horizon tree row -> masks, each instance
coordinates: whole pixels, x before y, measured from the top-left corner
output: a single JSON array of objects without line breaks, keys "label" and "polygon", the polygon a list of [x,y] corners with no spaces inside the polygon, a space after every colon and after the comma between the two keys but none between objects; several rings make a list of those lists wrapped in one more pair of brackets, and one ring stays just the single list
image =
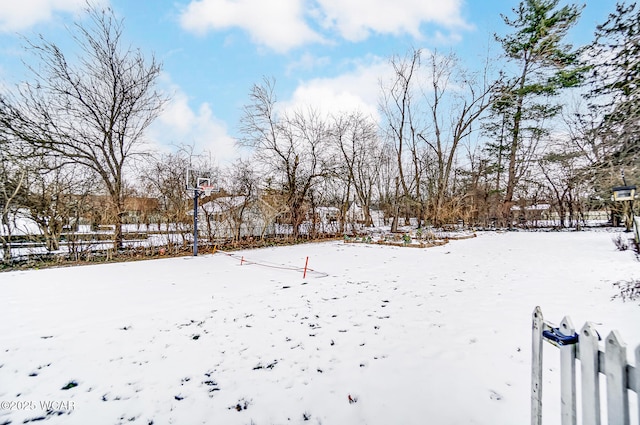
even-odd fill
[{"label": "horizon tree row", "polygon": [[[560,218],[559,226],[577,226],[591,208],[621,209],[609,201],[610,187],[619,185],[621,168],[632,183],[639,175],[640,6],[619,2],[604,23],[596,27],[592,44],[575,48],[565,43],[566,36],[580,18],[581,6],[560,4],[559,0],[524,0],[504,18],[506,33],[495,38],[502,51],[501,61],[488,57],[480,71],[471,72],[455,54],[415,49],[389,57],[390,75],[380,76],[379,121],[360,112],[322,113],[312,107],[290,111],[278,102],[275,79],[267,78],[251,87],[239,126],[238,144],[251,149],[253,155],[219,170],[226,195],[243,195],[247,203],[235,214],[236,238],[241,234],[237,223],[251,219],[249,204],[267,195],[277,207],[261,213],[267,220],[285,219],[292,227],[292,238],[300,237],[310,208],[335,207],[343,218],[354,201],[363,208],[363,225],[373,225],[372,209],[382,210],[392,230],[414,217],[418,226],[439,226],[463,219],[467,224],[511,226],[518,221],[513,212],[535,203],[549,203]],[[0,237],[5,254],[11,238],[9,222],[18,210],[27,211],[46,239],[47,249],[57,250],[62,230],[81,217],[114,225],[114,251],[123,247],[122,225],[126,220],[126,200],[144,194],[157,199],[156,219],[188,230],[189,199],[184,190],[184,170],[192,165],[193,146],[169,154],[144,150],[144,133],[169,99],[156,88],[162,64],[125,44],[123,22],[115,18],[111,10],[87,7],[87,21],[78,21],[70,31],[77,43],[76,55],[65,54],[59,46],[41,37],[27,41],[30,79],[0,96],[0,211],[4,230]],[[108,208],[88,201],[93,193],[107,196]],[[339,220],[339,231],[346,231],[347,221]]]}]

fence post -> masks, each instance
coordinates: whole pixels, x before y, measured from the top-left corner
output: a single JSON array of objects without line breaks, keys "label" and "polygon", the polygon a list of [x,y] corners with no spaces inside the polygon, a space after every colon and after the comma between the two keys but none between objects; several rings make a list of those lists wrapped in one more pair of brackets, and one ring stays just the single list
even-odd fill
[{"label": "fence post", "polygon": [[532,321],[532,372],[531,407],[531,425],[542,425],[542,368],[543,356],[542,345],[543,341],[542,336],[544,321],[540,307],[538,306],[534,309]]},{"label": "fence post", "polygon": [[[574,343],[560,346],[561,363],[560,361],[561,377],[561,421],[562,425],[576,425],[577,421],[576,410],[576,368],[575,364],[576,346]],[[576,332],[570,317],[565,316],[562,320],[558,329],[561,334],[565,336],[573,336]]]},{"label": "fence post", "polygon": [[627,388],[627,377],[626,368],[627,364],[626,351],[626,345],[622,340],[618,332],[614,330],[606,337],[605,348],[605,369],[607,380],[607,399],[608,421],[608,425],[629,425],[630,421]]},{"label": "fence post", "polygon": [[591,322],[587,322],[580,331],[579,340],[579,346],[581,367],[582,409],[582,421],[583,425],[600,425],[601,421],[600,400],[599,367],[599,339],[598,334]]}]

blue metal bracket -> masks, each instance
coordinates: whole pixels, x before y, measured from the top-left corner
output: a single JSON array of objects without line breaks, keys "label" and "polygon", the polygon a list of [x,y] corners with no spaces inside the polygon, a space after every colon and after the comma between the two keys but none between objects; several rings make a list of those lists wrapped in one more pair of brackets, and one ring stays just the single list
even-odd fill
[{"label": "blue metal bracket", "polygon": [[555,345],[561,346],[574,344],[578,343],[578,337],[579,337],[577,333],[568,336],[564,335],[560,332],[559,328],[553,328],[550,330],[545,330],[542,332],[543,338]]}]

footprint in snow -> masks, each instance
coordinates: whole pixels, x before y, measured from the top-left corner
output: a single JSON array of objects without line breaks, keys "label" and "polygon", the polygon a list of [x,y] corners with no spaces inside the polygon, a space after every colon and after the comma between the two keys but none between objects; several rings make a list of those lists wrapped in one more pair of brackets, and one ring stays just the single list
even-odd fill
[{"label": "footprint in snow", "polygon": [[490,399],[495,400],[497,401],[502,400],[503,396],[495,391],[494,390],[490,390]]}]

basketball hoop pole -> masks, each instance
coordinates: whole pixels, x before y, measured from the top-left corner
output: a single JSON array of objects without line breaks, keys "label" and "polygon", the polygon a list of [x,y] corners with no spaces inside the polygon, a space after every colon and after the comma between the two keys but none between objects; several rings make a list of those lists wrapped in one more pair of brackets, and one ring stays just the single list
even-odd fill
[{"label": "basketball hoop pole", "polygon": [[187,168],[185,180],[185,189],[189,192],[193,191],[193,227],[193,256],[198,256],[198,203],[199,197],[203,195],[206,197],[210,196],[213,191],[218,191],[215,185],[211,184],[214,178],[212,170],[199,170],[192,168]]},{"label": "basketball hoop pole", "polygon": [[193,256],[197,256],[198,252],[198,202],[199,194],[200,190],[196,188],[194,191],[194,222],[193,245]]}]

